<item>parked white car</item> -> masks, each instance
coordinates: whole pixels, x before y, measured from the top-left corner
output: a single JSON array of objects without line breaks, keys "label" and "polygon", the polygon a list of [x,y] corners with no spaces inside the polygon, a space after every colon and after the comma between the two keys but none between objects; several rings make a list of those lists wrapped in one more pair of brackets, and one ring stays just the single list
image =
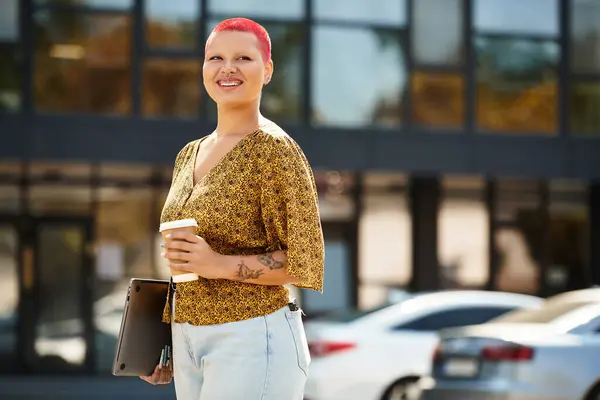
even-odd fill
[{"label": "parked white car", "polygon": [[497,399],[526,400],[600,400],[600,296],[600,289],[586,289],[561,294],[551,298],[539,309],[513,311],[483,325],[451,329],[440,332],[441,339],[432,371],[433,380],[423,379],[422,386],[432,386],[423,392],[423,400],[493,400]]},{"label": "parked white car", "polygon": [[406,399],[418,387],[415,383],[430,371],[432,355],[438,341],[437,331],[444,328],[480,324],[514,309],[539,307],[543,302],[541,298],[525,295],[499,292],[479,291],[445,291],[414,295],[406,300],[369,312],[347,312],[306,322],[306,329],[312,360],[305,395],[305,400],[361,400]]}]

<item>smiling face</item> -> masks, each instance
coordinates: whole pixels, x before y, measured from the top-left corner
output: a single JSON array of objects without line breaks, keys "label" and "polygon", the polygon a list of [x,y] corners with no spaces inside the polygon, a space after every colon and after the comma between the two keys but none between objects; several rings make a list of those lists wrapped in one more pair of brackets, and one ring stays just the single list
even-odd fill
[{"label": "smiling face", "polygon": [[220,31],[212,34],[207,41],[203,71],[203,79],[206,90],[212,99],[220,106],[241,106],[255,102],[258,102],[263,85],[269,81],[273,70],[273,61],[264,62],[257,37],[253,33],[234,31]]}]

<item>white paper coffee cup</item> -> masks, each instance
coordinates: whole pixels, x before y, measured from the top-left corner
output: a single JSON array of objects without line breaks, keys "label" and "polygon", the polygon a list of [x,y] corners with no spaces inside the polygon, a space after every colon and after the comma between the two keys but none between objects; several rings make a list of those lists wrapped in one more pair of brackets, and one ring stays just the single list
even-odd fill
[{"label": "white paper coffee cup", "polygon": [[[165,244],[170,240],[165,237],[170,233],[176,231],[184,231],[196,234],[196,229],[198,225],[196,219],[184,219],[182,220],[168,221],[160,224],[159,231],[162,235],[162,239]],[[199,278],[197,274],[178,270],[171,268],[171,275],[174,282],[181,282],[197,280]],[[173,262],[186,262],[183,260],[170,260]]]}]

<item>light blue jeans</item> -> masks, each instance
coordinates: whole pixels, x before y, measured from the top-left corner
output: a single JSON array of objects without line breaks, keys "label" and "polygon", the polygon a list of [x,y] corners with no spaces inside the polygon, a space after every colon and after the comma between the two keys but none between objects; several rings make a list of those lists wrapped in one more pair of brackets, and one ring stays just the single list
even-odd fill
[{"label": "light blue jeans", "polygon": [[196,326],[185,323],[172,323],[173,361],[175,390],[178,400],[302,400],[310,361],[309,352],[300,311],[291,311],[289,307],[285,307],[271,314],[253,319],[217,325]]}]

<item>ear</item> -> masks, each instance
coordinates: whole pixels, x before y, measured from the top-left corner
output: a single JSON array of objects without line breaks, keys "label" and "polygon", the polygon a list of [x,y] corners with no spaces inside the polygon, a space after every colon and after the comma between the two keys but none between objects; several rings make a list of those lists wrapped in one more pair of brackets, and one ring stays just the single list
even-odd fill
[{"label": "ear", "polygon": [[266,85],[271,81],[274,70],[274,64],[272,60],[271,60],[265,64],[264,81],[264,85]]}]

